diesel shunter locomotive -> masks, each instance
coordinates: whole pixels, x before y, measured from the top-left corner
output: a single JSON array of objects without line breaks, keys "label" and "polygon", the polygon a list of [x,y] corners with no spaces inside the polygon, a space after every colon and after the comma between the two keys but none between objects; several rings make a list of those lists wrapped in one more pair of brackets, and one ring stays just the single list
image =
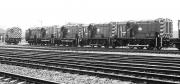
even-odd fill
[{"label": "diesel shunter locomotive", "polygon": [[11,27],[13,28],[9,28],[6,30],[5,41],[8,45],[9,44],[14,43],[12,44],[17,44],[21,41],[22,37],[22,32],[21,28],[17,27]]}]

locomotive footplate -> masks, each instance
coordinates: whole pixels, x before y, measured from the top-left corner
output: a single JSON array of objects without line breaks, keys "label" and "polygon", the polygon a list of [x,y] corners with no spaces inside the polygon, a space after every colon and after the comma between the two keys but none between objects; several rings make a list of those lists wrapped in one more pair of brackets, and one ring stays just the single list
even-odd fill
[{"label": "locomotive footplate", "polygon": [[135,48],[139,49],[143,49],[144,47],[148,48],[150,46],[148,45],[142,45],[136,44],[138,45],[128,45],[130,44],[126,45],[131,49]]},{"label": "locomotive footplate", "polygon": [[95,47],[93,46],[101,47],[103,45],[99,44],[90,44],[90,46]]},{"label": "locomotive footplate", "polygon": [[148,47],[150,45],[142,45],[136,44],[138,45],[128,45],[128,47],[136,47],[140,46],[144,47]]}]

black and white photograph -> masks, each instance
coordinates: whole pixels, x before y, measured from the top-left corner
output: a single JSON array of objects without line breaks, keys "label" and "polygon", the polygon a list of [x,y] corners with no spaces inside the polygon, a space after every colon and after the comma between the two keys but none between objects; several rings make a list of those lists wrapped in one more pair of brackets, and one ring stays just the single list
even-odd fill
[{"label": "black and white photograph", "polygon": [[180,0],[0,0],[0,84],[180,84]]}]

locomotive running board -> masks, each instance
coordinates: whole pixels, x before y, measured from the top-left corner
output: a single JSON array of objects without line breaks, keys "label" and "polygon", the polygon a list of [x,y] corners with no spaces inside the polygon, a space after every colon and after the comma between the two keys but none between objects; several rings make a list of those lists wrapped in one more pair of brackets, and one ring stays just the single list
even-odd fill
[{"label": "locomotive running board", "polygon": [[144,47],[148,47],[150,45],[141,45],[137,44],[139,45],[126,45],[129,47],[138,47],[139,46]]}]

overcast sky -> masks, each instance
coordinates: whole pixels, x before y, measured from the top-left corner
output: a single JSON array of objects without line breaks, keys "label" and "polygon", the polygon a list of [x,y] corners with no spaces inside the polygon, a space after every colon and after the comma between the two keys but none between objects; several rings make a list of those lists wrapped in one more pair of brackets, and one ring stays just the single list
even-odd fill
[{"label": "overcast sky", "polygon": [[84,24],[93,23],[100,23],[113,21],[117,21],[138,20],[147,20],[161,18],[159,17],[172,19],[174,23],[174,30],[177,30],[177,20],[180,19],[180,1],[176,0],[0,0],[0,28],[6,28],[14,26],[18,26],[22,28],[24,30],[30,27],[39,26],[44,25],[42,26],[55,25],[61,25],[65,24],[69,22],[80,23],[86,23]]}]

